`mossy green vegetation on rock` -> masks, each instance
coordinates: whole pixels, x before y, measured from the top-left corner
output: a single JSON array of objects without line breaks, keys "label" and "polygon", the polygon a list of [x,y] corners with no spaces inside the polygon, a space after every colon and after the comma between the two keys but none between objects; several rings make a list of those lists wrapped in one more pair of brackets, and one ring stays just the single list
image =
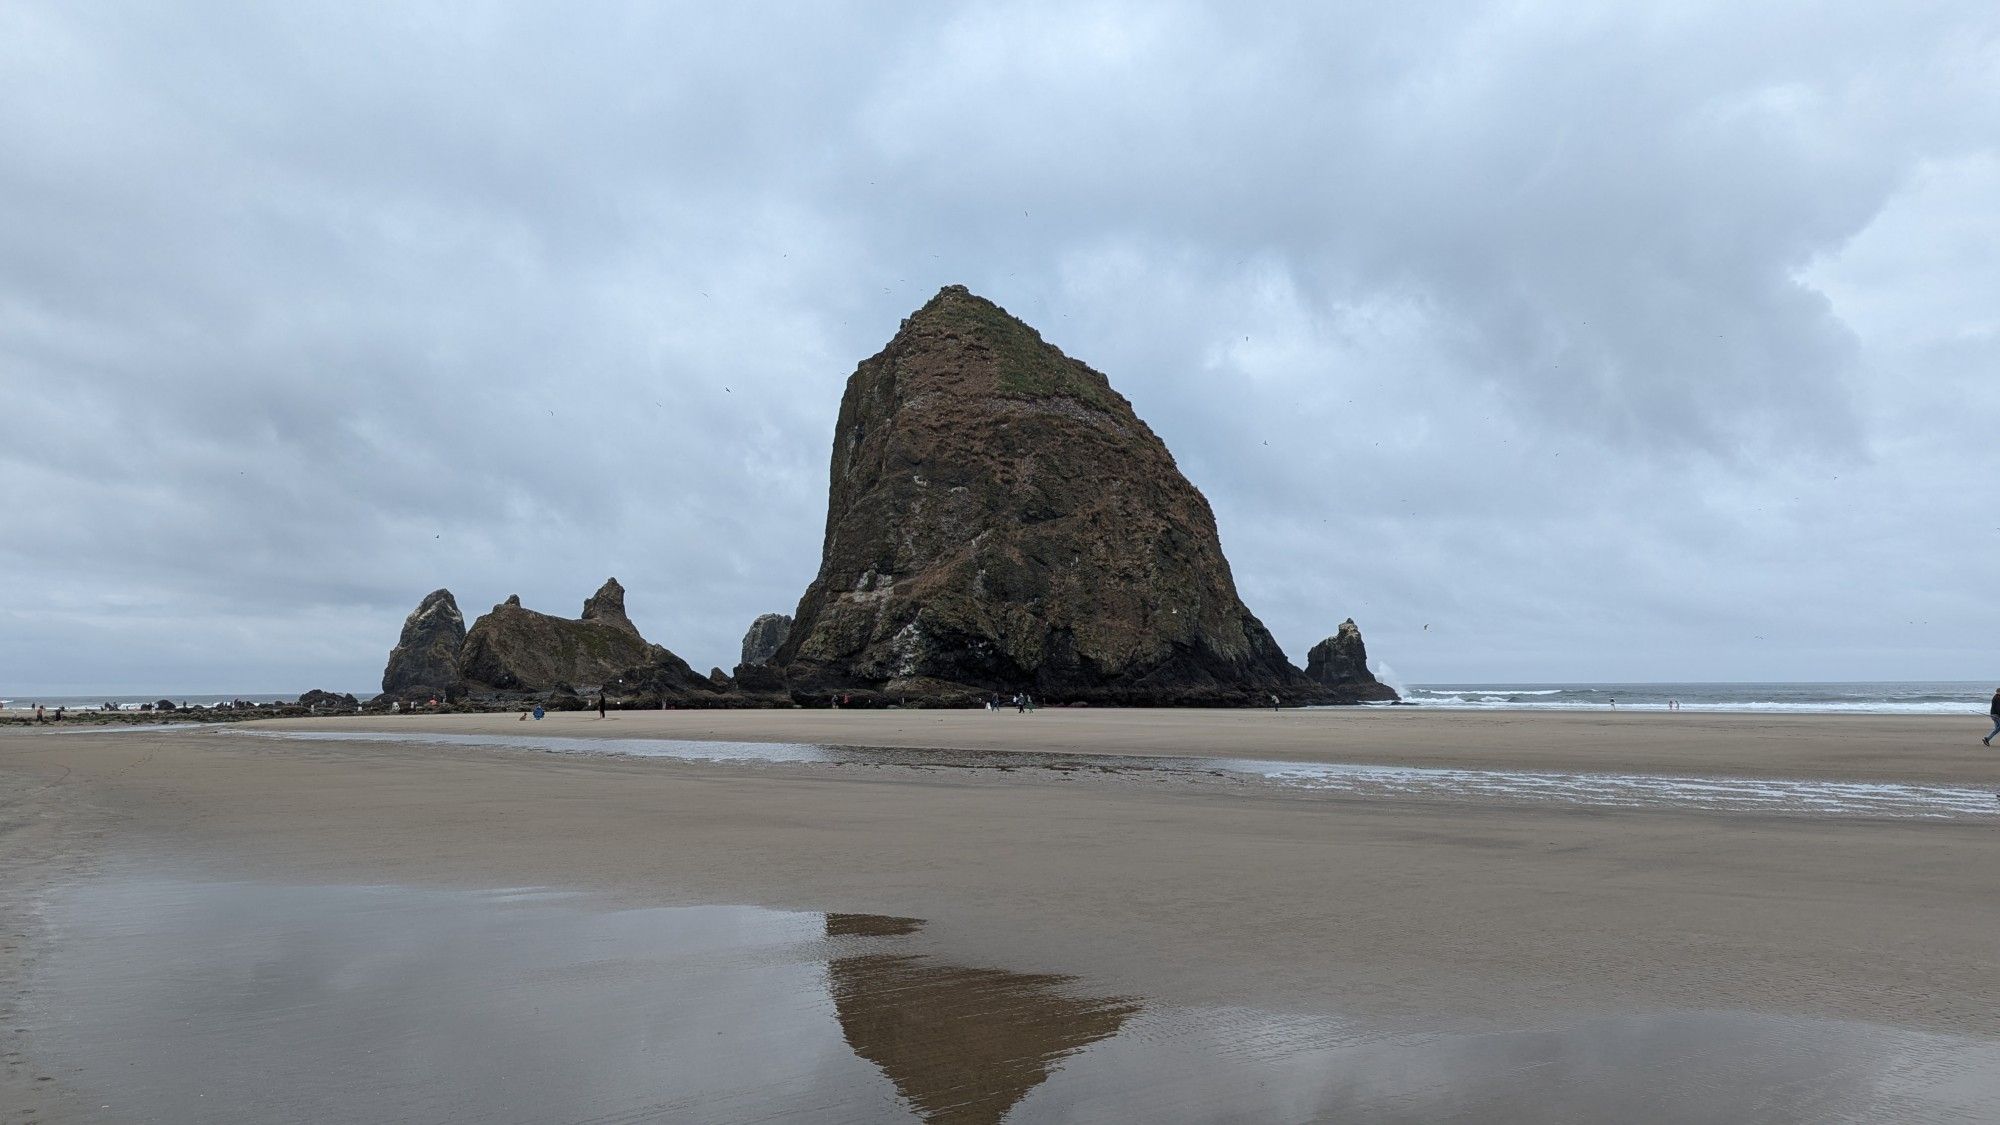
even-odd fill
[{"label": "mossy green vegetation on rock", "polygon": [[518,597],[511,597],[477,620],[466,637],[461,660],[462,674],[470,693],[536,693],[565,688],[591,690],[617,684],[629,672],[665,663],[706,684],[667,650],[646,641],[625,615],[623,589],[614,577],[586,602],[581,619],[566,619],[523,608]]},{"label": "mossy green vegetation on rock", "polygon": [[927,328],[946,338],[969,342],[972,347],[991,351],[996,389],[1004,394],[1033,398],[1067,397],[1100,409],[1130,408],[1102,375],[1045,342],[1036,330],[961,286],[948,287],[911,319],[924,319]]}]

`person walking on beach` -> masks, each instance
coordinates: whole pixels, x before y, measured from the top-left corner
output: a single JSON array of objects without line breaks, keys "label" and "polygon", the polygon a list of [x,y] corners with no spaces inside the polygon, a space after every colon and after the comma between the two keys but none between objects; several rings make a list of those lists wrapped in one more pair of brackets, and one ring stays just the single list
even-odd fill
[{"label": "person walking on beach", "polygon": [[1985,745],[1991,746],[1993,738],[2000,733],[2000,688],[1996,688],[1989,711],[1994,724],[1994,729],[1982,740]]},{"label": "person walking on beach", "polygon": [[606,718],[606,698],[604,690],[601,688],[596,701],[596,707],[599,720]]}]

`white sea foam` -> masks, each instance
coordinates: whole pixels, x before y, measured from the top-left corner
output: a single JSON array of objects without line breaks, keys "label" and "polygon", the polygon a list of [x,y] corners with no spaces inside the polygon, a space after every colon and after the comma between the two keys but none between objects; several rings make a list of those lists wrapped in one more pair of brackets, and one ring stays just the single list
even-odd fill
[{"label": "white sea foam", "polygon": [[1555,684],[1438,684],[1417,686],[1402,692],[1403,704],[1434,709],[1508,709],[1562,711],[1610,711],[1615,700],[1616,710],[1666,711],[1671,700],[1683,711],[1716,713],[1930,715],[1959,715],[1984,713],[1991,688],[1978,683],[1929,681],[1856,683],[1614,683],[1563,685]]},{"label": "white sea foam", "polygon": [[1212,769],[1248,774],[1285,786],[1340,792],[1358,796],[1472,799],[1529,803],[1552,802],[1599,807],[1693,809],[1730,812],[1781,812],[1927,819],[2000,816],[2000,799],[1991,791],[1961,787],[1890,782],[1509,771],[1216,759],[1206,763]]},{"label": "white sea foam", "polygon": [[[1754,700],[1723,702],[1679,701],[1680,712],[1734,713],[1921,715],[1979,715],[1985,713],[1985,707],[1972,703],[1953,701],[1899,702],[1893,701],[1827,701],[1793,702]],[[1610,711],[1610,703],[1599,700],[1538,700],[1521,698],[1534,693],[1496,692],[1405,697],[1403,704],[1439,710],[1523,709],[1557,711]],[[1617,710],[1666,711],[1666,702],[1620,700]]]}]

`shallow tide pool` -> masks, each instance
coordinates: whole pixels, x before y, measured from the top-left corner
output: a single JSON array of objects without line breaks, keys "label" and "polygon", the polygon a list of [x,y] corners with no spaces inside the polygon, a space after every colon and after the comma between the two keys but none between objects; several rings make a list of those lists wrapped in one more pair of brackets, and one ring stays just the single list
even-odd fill
[{"label": "shallow tide pool", "polygon": [[1396,798],[1512,804],[1564,804],[1584,807],[1923,819],[2000,818],[2000,796],[1990,790],[1922,783],[1445,768],[1276,761],[1220,757],[1200,758],[854,747],[809,744],[515,735],[232,730],[227,733],[244,737],[314,742],[374,742],[528,750],[561,754],[597,754],[711,763],[753,763],[1097,773],[1199,782],[1220,779],[1358,798]]},{"label": "shallow tide pool", "polygon": [[1028,973],[944,960],[925,946],[921,919],[730,906],[621,907],[587,895],[531,887],[482,891],[215,881],[126,873],[59,887],[42,905],[53,946],[31,974],[25,1005],[35,1066],[88,1097],[108,1121],[820,1122],[1297,1121],[1843,1121],[2000,1119],[2000,1044],[1851,1023],[1729,1012],[1661,1012],[1583,1019],[1564,1025],[1439,1034],[1371,1028],[1332,1012],[1176,1007],[1088,986],[1057,971]]}]

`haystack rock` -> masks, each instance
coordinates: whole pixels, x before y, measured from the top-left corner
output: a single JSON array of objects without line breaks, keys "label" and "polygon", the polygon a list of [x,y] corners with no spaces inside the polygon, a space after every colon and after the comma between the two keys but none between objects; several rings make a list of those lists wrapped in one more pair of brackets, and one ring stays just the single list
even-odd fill
[{"label": "haystack rock", "polygon": [[396,697],[447,696],[461,681],[460,657],[467,633],[462,615],[449,589],[439,589],[426,596],[406,619],[397,645],[391,651],[382,679],[382,693]]},{"label": "haystack rock", "polygon": [[465,639],[461,662],[461,675],[472,691],[544,692],[561,686],[594,688],[615,682],[628,670],[665,661],[678,662],[667,650],[646,641],[625,614],[623,587],[611,578],[585,603],[580,620],[565,619],[523,608],[516,594],[477,620]]},{"label": "haystack rock", "polygon": [[741,665],[752,666],[769,664],[789,635],[793,624],[793,617],[768,612],[755,619],[743,639],[741,649]]},{"label": "haystack rock", "polygon": [[1368,669],[1365,645],[1358,627],[1351,618],[1340,625],[1335,636],[1324,639],[1309,651],[1306,675],[1318,685],[1349,697],[1338,702],[1393,701],[1400,698],[1393,689],[1379,682]]},{"label": "haystack rock", "polygon": [[861,363],[847,382],[835,434],[822,564],[800,603],[790,635],[774,659],[800,698],[846,688],[938,701],[1027,688],[1048,701],[1161,704],[1306,701],[1319,694],[1238,597],[1208,503],[1178,469],[1166,447],[1100,373],[1066,356],[1026,324],[960,286],[949,286],[906,320],[884,350]]}]

